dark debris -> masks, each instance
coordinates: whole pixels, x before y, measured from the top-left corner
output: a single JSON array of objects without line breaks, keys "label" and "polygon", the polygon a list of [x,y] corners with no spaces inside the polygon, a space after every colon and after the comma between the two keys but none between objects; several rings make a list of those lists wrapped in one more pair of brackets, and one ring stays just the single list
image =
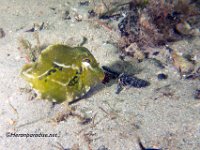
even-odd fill
[{"label": "dark debris", "polygon": [[81,1],[80,3],[79,1],[79,6],[89,6],[89,3],[91,2],[87,1]]},{"label": "dark debris", "polygon": [[148,60],[154,64],[154,65],[160,69],[164,69],[165,67],[165,65],[159,60],[155,58],[148,58]]},{"label": "dark debris", "polygon": [[197,89],[194,94],[194,98],[196,99],[200,99],[200,89]]},{"label": "dark debris", "polygon": [[121,75],[120,73],[119,79],[119,83],[123,86],[130,86],[138,88],[146,87],[147,86],[151,84],[149,82],[138,78],[130,75],[128,75],[124,73],[122,73]]},{"label": "dark debris", "polygon": [[184,79],[191,80],[199,79],[200,81],[200,67],[198,67],[195,72],[192,73],[185,76]]},{"label": "dark debris", "polygon": [[71,13],[67,10],[65,10],[62,15],[62,19],[65,20],[70,20],[71,19],[70,14]]},{"label": "dark debris", "polygon": [[107,83],[112,79],[118,79],[118,83],[117,88],[115,93],[118,94],[123,90],[123,87],[131,87],[140,88],[145,87],[150,85],[150,83],[148,81],[141,79],[138,78],[127,74],[125,73],[121,73],[111,69],[112,68],[110,68],[106,66],[102,66],[103,69],[105,73],[105,77],[103,81],[104,84]]},{"label": "dark debris", "polygon": [[93,9],[91,10],[89,10],[88,13],[88,17],[91,18],[95,17],[97,15]]},{"label": "dark debris", "polygon": [[84,125],[89,124],[92,120],[92,118],[84,118],[84,120],[79,124]]},{"label": "dark debris", "polygon": [[194,74],[190,74],[185,76],[185,79],[190,80],[200,79],[200,74],[196,73],[192,73]]},{"label": "dark debris", "polygon": [[145,148],[140,139],[138,137],[138,143],[141,150],[161,150],[163,149],[155,148]]},{"label": "dark debris", "polygon": [[26,32],[31,32],[40,31],[44,29],[44,23],[43,21],[41,25],[35,24],[34,24],[32,28],[25,31]]},{"label": "dark debris", "polygon": [[168,78],[168,76],[166,74],[162,73],[161,73],[157,75],[158,80],[164,80]]},{"label": "dark debris", "polygon": [[113,70],[110,68],[106,66],[102,66],[102,68],[106,74],[107,74],[113,78],[111,79],[115,79],[119,77],[120,73],[114,70]]},{"label": "dark debris", "polygon": [[1,38],[5,37],[5,33],[3,29],[1,27],[0,30],[0,38]]}]

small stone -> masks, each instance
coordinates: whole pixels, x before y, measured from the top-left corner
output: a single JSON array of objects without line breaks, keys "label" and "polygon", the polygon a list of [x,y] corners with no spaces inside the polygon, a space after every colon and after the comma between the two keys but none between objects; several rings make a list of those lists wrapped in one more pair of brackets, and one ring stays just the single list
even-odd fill
[{"label": "small stone", "polygon": [[96,12],[95,14],[94,10],[89,10],[88,13],[88,17],[91,18],[96,16]]},{"label": "small stone", "polygon": [[80,3],[79,1],[79,6],[89,6],[89,3],[91,2],[87,1],[81,1]]},{"label": "small stone", "polygon": [[0,38],[1,38],[5,37],[5,33],[3,29],[1,27],[0,30]]},{"label": "small stone", "polygon": [[15,125],[16,123],[16,121],[12,119],[8,119],[9,126],[10,125]]},{"label": "small stone", "polygon": [[108,150],[108,148],[107,148],[103,145],[102,145],[96,150]]},{"label": "small stone", "polygon": [[160,80],[164,80],[168,78],[168,76],[162,73],[161,73],[157,75],[159,81]]},{"label": "small stone", "polygon": [[194,98],[196,99],[200,99],[200,89],[197,89],[194,94]]},{"label": "small stone", "polygon": [[152,54],[155,56],[156,56],[160,53],[157,51]]},{"label": "small stone", "polygon": [[71,13],[67,10],[63,12],[62,13],[62,19],[65,20],[70,20],[71,19],[70,14]]},{"label": "small stone", "polygon": [[74,17],[76,20],[77,22],[78,20],[78,22],[83,20],[83,16],[79,14],[75,14]]}]

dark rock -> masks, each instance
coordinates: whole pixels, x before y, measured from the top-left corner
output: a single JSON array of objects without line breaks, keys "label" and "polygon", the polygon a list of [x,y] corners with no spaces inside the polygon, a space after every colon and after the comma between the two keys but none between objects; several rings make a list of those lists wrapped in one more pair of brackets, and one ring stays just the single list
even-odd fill
[{"label": "dark rock", "polygon": [[162,73],[161,73],[157,75],[159,81],[160,80],[164,80],[168,78],[168,76]]},{"label": "dark rock", "polygon": [[101,146],[96,150],[108,150],[108,148],[107,148],[103,145]]},{"label": "dark rock", "polygon": [[200,89],[197,89],[194,94],[194,98],[196,99],[200,99]]},{"label": "dark rock", "polygon": [[0,30],[0,38],[1,38],[5,37],[5,33],[3,29],[1,27]]}]

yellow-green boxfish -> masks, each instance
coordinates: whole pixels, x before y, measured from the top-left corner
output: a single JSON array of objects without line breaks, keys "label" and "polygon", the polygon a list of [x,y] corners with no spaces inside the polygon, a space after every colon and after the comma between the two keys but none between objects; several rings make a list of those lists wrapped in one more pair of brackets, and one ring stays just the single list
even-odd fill
[{"label": "yellow-green boxfish", "polygon": [[83,47],[72,47],[65,45],[60,44],[56,44],[48,47],[42,51],[37,61],[29,64],[25,64],[22,69],[21,75],[25,80],[29,82],[33,89],[40,93],[42,99],[46,99],[60,103],[65,101],[70,102],[74,100],[78,99],[85,95],[90,89],[92,87],[103,80],[104,76],[104,72],[102,70],[94,57],[88,49]]}]

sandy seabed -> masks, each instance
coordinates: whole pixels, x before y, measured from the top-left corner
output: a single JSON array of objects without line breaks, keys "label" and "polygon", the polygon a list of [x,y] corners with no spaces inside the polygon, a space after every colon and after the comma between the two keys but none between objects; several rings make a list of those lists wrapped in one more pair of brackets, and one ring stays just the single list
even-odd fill
[{"label": "sandy seabed", "polygon": [[[53,107],[51,102],[36,99],[30,100],[30,91],[22,90],[30,87],[19,75],[21,68],[26,62],[22,55],[18,49],[19,46],[18,39],[22,37],[34,44],[36,43],[33,33],[24,31],[31,29],[34,23],[40,24],[44,21],[45,28],[39,32],[40,42],[45,45],[60,43],[69,44],[73,46],[80,44],[84,36],[89,40],[84,46],[89,49],[101,65],[107,65],[119,60],[119,54],[117,48],[108,42],[114,40],[114,34],[87,18],[87,11],[91,8],[86,6],[79,7],[77,0],[73,1],[67,0],[50,0],[46,1],[36,0],[0,0],[0,27],[5,31],[5,37],[0,38],[0,96],[1,100],[0,105],[0,149],[7,150],[22,149],[20,150],[33,149],[54,150],[58,149],[59,145],[66,149],[68,148],[85,150],[90,149],[95,150],[99,149],[120,150],[139,150],[137,139],[140,138],[145,147],[155,147],[170,150],[197,150],[200,146],[200,104],[199,100],[194,99],[194,91],[200,87],[199,80],[186,80],[180,79],[180,74],[171,66],[167,66],[163,71],[148,60],[133,65],[143,70],[135,76],[147,80],[151,83],[148,87],[140,89],[134,88],[124,89],[119,95],[115,94],[117,83],[113,82],[105,85],[101,84],[94,88],[88,97],[72,105],[78,113],[91,118],[93,121],[83,126],[78,119],[74,117],[70,117],[63,121],[57,123],[49,121],[52,116],[64,108],[61,104]],[[173,48],[183,51],[191,52],[197,54],[197,61],[199,61],[200,41],[199,37],[194,39],[181,41],[173,44]],[[73,15],[70,20],[62,17],[68,9],[69,12],[76,12],[81,15],[83,21],[77,21]],[[157,80],[157,74],[161,72],[168,74],[168,79],[161,81]],[[43,134],[56,134],[56,137],[30,137]],[[29,137],[16,137],[22,134]]]}]

